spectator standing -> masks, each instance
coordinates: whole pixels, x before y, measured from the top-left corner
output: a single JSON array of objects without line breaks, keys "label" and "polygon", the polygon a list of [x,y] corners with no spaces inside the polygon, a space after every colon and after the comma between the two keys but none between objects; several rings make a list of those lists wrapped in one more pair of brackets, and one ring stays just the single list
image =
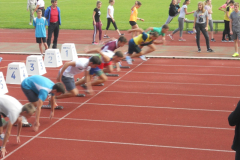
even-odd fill
[{"label": "spectator standing", "polygon": [[212,42],[216,42],[214,38],[213,31],[213,24],[212,15],[213,11],[212,13],[212,7],[211,0],[206,0],[205,3],[205,8],[204,6],[205,10],[209,11],[208,12],[208,20],[209,22],[208,23],[210,27],[211,35],[211,40]]},{"label": "spectator standing", "polygon": [[61,8],[57,7],[57,0],[51,0],[52,5],[47,8],[45,12],[45,18],[47,19],[48,23],[48,33],[47,44],[49,49],[50,47],[52,35],[54,32],[54,38],[52,48],[55,49],[57,48],[57,41],[59,33],[59,25],[61,25],[61,20],[60,9]]},{"label": "spectator standing", "polygon": [[92,19],[93,17],[93,23],[94,29],[93,40],[92,44],[94,45],[95,44],[99,44],[97,43],[95,37],[96,39],[97,30],[99,30],[99,42],[101,42],[102,36],[102,23],[100,17],[101,13],[100,9],[102,4],[101,1],[97,1],[96,7],[93,12]]},{"label": "spectator standing", "polygon": [[28,0],[27,5],[27,11],[31,12],[30,13],[30,18],[29,25],[32,25],[32,22],[34,18],[34,14],[33,14],[36,7],[37,0]]},{"label": "spectator standing", "polygon": [[36,7],[34,11],[33,13],[34,15],[34,12],[35,12],[39,9],[43,10],[42,11],[42,15],[44,18],[45,10],[45,4],[44,0],[37,0]]}]

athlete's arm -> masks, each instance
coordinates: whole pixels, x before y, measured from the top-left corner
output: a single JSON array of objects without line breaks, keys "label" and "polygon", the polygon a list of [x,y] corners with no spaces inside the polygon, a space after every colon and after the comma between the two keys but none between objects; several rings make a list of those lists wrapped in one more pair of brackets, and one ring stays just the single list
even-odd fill
[{"label": "athlete's arm", "polygon": [[194,21],[193,28],[193,32],[195,29],[196,21],[196,17],[194,17]]},{"label": "athlete's arm", "polygon": [[96,25],[95,16],[96,12],[94,11],[92,16],[94,24],[95,25]]},{"label": "athlete's arm", "polygon": [[70,61],[72,62],[66,62],[63,66],[60,73],[57,78],[57,81],[60,82],[61,82],[62,76],[65,70],[70,66],[76,66],[76,62],[74,61]]},{"label": "athlete's arm", "polygon": [[12,125],[13,124],[9,121],[8,120],[7,128],[5,134],[5,136],[3,140],[1,149],[2,157],[5,157],[6,151],[6,147],[5,149],[7,141],[11,133]]},{"label": "athlete's arm", "polygon": [[22,127],[22,117],[18,117],[17,122],[18,123],[17,126],[17,143],[20,143],[20,135]]},{"label": "athlete's arm", "polygon": [[153,31],[153,27],[150,27],[144,31],[147,33],[149,31]]},{"label": "athlete's arm", "polygon": [[40,116],[41,108],[43,104],[43,102],[40,98],[37,102],[36,115],[36,117],[35,122],[33,127],[34,131],[36,131],[37,132],[40,125],[39,120]]},{"label": "athlete's arm", "polygon": [[196,11],[188,12],[187,13],[187,8],[184,8],[184,10],[186,15],[194,13]]},{"label": "athlete's arm", "polygon": [[132,29],[128,30],[128,33],[134,32],[138,32],[143,33],[144,31],[144,30],[140,28],[135,28],[137,29]]},{"label": "athlete's arm", "polygon": [[92,85],[91,84],[89,71],[87,70],[85,70],[85,77],[87,89],[87,93],[92,94],[93,94]]}]

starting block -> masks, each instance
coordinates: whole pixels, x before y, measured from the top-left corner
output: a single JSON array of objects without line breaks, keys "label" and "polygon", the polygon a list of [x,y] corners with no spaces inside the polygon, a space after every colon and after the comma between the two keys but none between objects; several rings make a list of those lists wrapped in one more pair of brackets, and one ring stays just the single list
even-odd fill
[{"label": "starting block", "polygon": [[[40,108],[47,109],[51,109],[51,105],[42,105],[42,107]],[[63,106],[56,106],[55,109],[59,109],[62,110],[63,108]]]},{"label": "starting block", "polygon": [[105,73],[106,76],[115,77],[119,77],[119,74],[113,74]]},{"label": "starting block", "polygon": [[32,55],[33,56],[28,56],[26,62],[26,66],[28,75],[42,75],[46,73],[46,69],[44,64],[43,61],[42,56],[38,56]]},{"label": "starting block", "polygon": [[21,84],[21,83],[24,79],[28,77],[28,74],[26,68],[25,63],[19,62],[14,62],[9,64],[8,65],[7,74],[6,83],[9,84]]},{"label": "starting block", "polygon": [[63,65],[59,49],[47,49],[45,53],[44,62],[45,67],[58,67],[62,65]]},{"label": "starting block", "polygon": [[64,43],[63,45],[62,43],[61,52],[61,56],[62,60],[71,60],[69,61],[76,60],[78,58],[77,53],[75,46],[75,44],[73,43]]},{"label": "starting block", "polygon": [[[120,66],[120,68],[129,69],[131,67],[129,66]],[[116,66],[113,66],[113,68],[116,68]]]},{"label": "starting block", "polygon": [[4,77],[2,72],[0,72],[0,95],[4,95],[4,94],[8,93],[8,91]]}]

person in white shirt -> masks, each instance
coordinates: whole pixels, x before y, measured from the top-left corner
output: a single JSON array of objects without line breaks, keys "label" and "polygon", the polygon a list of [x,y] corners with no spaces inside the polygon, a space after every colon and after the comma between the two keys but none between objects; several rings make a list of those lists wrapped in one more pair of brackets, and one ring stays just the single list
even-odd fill
[{"label": "person in white shirt", "polygon": [[31,12],[30,13],[30,20],[29,25],[32,25],[32,23],[34,16],[33,14],[36,7],[37,0],[28,0],[27,5],[27,11]]},{"label": "person in white shirt", "polygon": [[109,0],[109,4],[111,5],[108,6],[107,15],[107,25],[103,39],[104,38],[110,38],[107,34],[110,24],[111,23],[112,23],[115,29],[119,35],[124,35],[122,34],[121,34],[117,27],[116,23],[114,19],[114,8],[113,6],[115,2],[115,0]]},{"label": "person in white shirt", "polygon": [[196,11],[188,12],[187,11],[187,7],[190,3],[190,0],[185,0],[181,9],[180,12],[178,20],[179,22],[179,28],[178,28],[172,32],[172,34],[167,35],[173,40],[174,40],[173,37],[173,36],[176,32],[180,31],[180,36],[179,41],[186,41],[186,40],[182,38],[183,31],[184,25],[185,15],[191,14],[195,12]]},{"label": "person in white shirt", "polygon": [[76,87],[77,81],[75,85],[74,76],[75,75],[85,71],[85,77],[87,85],[87,93],[93,94],[92,88],[89,82],[90,82],[90,75],[89,73],[91,68],[95,68],[102,63],[99,57],[97,56],[92,56],[90,59],[86,58],[79,58],[76,60],[70,62],[66,62],[60,70],[58,75],[57,80],[58,82],[62,81],[66,88],[66,89],[68,92],[59,96],[56,96],[56,99],[59,99],[73,97],[83,97],[86,95],[82,94],[77,94],[79,93],[77,88]]},{"label": "person in white shirt", "polygon": [[216,42],[214,38],[213,29],[213,24],[212,15],[213,11],[212,13],[212,7],[211,0],[206,0],[205,3],[205,8],[204,6],[205,10],[209,11],[208,12],[208,17],[209,23],[208,23],[210,28],[211,34],[211,40],[212,42]]},{"label": "person in white shirt", "polygon": [[33,15],[35,11],[36,12],[39,8],[40,9],[42,10],[42,17],[44,17],[45,9],[45,4],[44,0],[37,0],[37,2],[36,7],[33,13]]},{"label": "person in white shirt", "polygon": [[22,117],[20,116],[23,116],[27,118],[29,118],[34,114],[36,109],[35,108],[31,103],[28,103],[23,106],[22,105],[18,100],[11,96],[7,95],[1,95],[0,98],[0,112],[7,116],[9,119],[9,120],[4,127],[5,128],[6,126],[5,138],[4,136],[3,142],[1,147],[1,151],[2,157],[5,157],[6,151],[6,144],[11,133],[11,129],[13,124],[16,123],[18,123],[17,136],[17,143],[20,143],[20,134],[22,126]]}]

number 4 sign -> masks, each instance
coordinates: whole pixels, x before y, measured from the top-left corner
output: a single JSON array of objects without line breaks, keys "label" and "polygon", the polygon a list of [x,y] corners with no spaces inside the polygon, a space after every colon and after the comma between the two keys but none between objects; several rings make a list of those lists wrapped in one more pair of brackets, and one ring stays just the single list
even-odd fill
[{"label": "number 4 sign", "polygon": [[21,84],[21,83],[24,79],[28,77],[28,75],[26,69],[25,63],[19,62],[13,62],[8,65],[7,74],[6,83],[9,84]]},{"label": "number 4 sign", "polygon": [[5,81],[4,77],[2,72],[0,72],[0,95],[2,95],[8,93],[8,91]]}]

